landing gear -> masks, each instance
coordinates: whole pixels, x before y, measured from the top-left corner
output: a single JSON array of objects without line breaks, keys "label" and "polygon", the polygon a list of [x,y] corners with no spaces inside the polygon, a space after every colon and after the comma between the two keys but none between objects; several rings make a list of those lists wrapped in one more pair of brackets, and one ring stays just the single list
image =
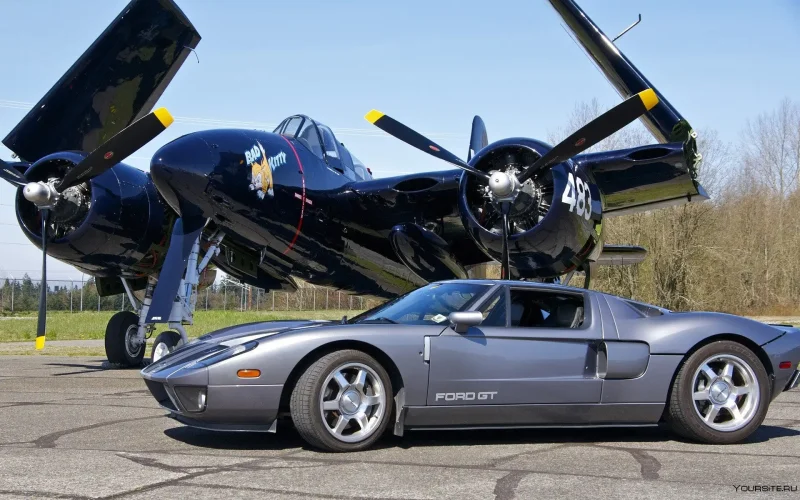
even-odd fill
[{"label": "landing gear", "polygon": [[567,287],[573,276],[577,273],[583,273],[585,277],[582,288],[589,289],[592,275],[593,275],[597,265],[595,262],[586,261],[578,267],[561,278],[560,283],[557,281],[555,282]]},{"label": "landing gear", "polygon": [[[158,280],[158,275],[150,275],[143,299],[139,301],[131,289],[126,278],[120,278],[134,312],[125,311],[115,314],[108,323],[105,339],[106,353],[111,364],[123,367],[133,367],[142,365],[147,341],[155,330],[155,324],[146,322]],[[208,240],[209,245],[201,261],[199,258],[202,234],[194,241],[177,294],[174,298],[169,316],[165,321],[171,329],[158,335],[152,349],[152,363],[174,350],[181,345],[188,343],[188,337],[183,325],[193,325],[193,314],[197,298],[197,290],[201,275],[213,256],[219,254],[219,246],[225,234],[216,231]]]},{"label": "landing gear", "polygon": [[110,363],[126,367],[131,367],[141,365],[145,351],[145,342],[138,342],[137,335],[139,317],[135,313],[128,311],[122,311],[113,315],[108,324],[106,329],[105,340],[105,347],[107,358]]},{"label": "landing gear", "polygon": [[174,350],[182,341],[181,335],[175,331],[164,331],[157,336],[152,348],[151,361],[154,363]]}]

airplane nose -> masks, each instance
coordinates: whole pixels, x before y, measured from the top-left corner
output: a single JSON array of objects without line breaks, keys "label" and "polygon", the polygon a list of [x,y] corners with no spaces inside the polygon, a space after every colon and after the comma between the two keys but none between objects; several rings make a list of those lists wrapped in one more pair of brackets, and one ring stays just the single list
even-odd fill
[{"label": "airplane nose", "polygon": [[211,149],[207,142],[194,134],[189,134],[173,141],[160,148],[154,155],[151,161],[150,171],[154,184],[159,192],[173,209],[183,217],[186,210],[205,212],[198,204],[202,199],[215,165]]}]

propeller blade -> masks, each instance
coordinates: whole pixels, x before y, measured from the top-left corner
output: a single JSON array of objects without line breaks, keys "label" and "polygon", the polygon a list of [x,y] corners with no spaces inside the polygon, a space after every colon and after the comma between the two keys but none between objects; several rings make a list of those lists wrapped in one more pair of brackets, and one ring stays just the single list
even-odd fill
[{"label": "propeller blade", "polygon": [[35,342],[35,346],[37,350],[43,349],[45,343],[46,321],[47,295],[46,262],[47,255],[46,251],[47,245],[47,222],[49,210],[43,208],[40,212],[42,221],[42,272],[37,329],[37,334]]},{"label": "propeller blade", "polygon": [[508,231],[509,227],[508,222],[508,213],[510,212],[511,204],[510,202],[504,202],[501,204],[502,220],[502,236],[503,238],[501,264],[501,279],[510,279],[508,240]]},{"label": "propeller blade", "polygon": [[80,162],[67,172],[65,176],[55,188],[60,192],[67,188],[78,184],[90,178],[98,176],[129,156],[154,138],[175,121],[166,108],[159,108],[131,124],[101,145]]},{"label": "propeller blade", "polygon": [[475,175],[488,179],[489,175],[470,166],[465,162],[447,150],[406,126],[390,117],[376,110],[372,110],[364,116],[369,122],[391,135],[410,145],[439,159],[443,160],[467,171]]},{"label": "propeller blade", "polygon": [[587,124],[555,146],[532,165],[527,168],[518,178],[519,183],[524,182],[540,169],[565,161],[582,152],[621,129],[638,118],[658,104],[659,100],[653,89],[647,89],[629,98]]},{"label": "propeller blade", "polygon": [[23,176],[10,164],[0,159],[0,178],[8,182],[16,187],[21,187],[26,186],[27,182]]},{"label": "propeller blade", "polygon": [[467,161],[471,160],[475,153],[479,151],[488,145],[488,138],[486,128],[484,123],[480,116],[476,115],[473,120],[472,125],[470,144]]}]

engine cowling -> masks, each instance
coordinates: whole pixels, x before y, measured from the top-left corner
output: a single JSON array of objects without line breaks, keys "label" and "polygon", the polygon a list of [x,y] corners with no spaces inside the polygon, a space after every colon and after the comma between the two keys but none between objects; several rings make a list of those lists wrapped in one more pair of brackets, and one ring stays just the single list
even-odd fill
[{"label": "engine cowling", "polygon": [[[50,211],[51,231],[47,247],[47,254],[85,272],[100,277],[135,276],[157,271],[161,266],[173,217],[159,196],[149,174],[121,162],[102,174],[83,183],[65,190]],[[28,168],[26,176],[29,181],[47,181],[63,178],[64,173],[87,155],[81,152],[60,152],[43,157]],[[41,215],[36,206],[25,199],[19,189],[16,200],[16,213],[19,224],[27,238],[41,249]]]},{"label": "engine cowling", "polygon": [[[600,249],[599,227],[602,217],[600,192],[587,171],[575,167],[571,160],[535,172],[532,178],[521,185],[510,212],[509,259],[518,276],[524,278],[547,278],[559,276],[572,270]],[[475,243],[492,259],[501,261],[502,243],[502,219],[498,207],[494,206],[485,180],[465,172],[460,179],[459,210],[462,222]],[[536,140],[524,138],[512,138],[496,142],[481,150],[468,164],[487,173],[498,170],[518,174],[552,148],[548,145]]]}]

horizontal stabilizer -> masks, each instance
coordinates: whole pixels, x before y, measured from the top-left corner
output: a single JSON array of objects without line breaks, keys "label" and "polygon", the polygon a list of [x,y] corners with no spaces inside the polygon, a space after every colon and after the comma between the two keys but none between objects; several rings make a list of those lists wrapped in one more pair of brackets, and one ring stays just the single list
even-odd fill
[{"label": "horizontal stabilizer", "polygon": [[641,263],[647,255],[647,250],[641,246],[621,245],[604,245],[601,255],[596,262],[598,265],[615,266],[631,265]]}]

